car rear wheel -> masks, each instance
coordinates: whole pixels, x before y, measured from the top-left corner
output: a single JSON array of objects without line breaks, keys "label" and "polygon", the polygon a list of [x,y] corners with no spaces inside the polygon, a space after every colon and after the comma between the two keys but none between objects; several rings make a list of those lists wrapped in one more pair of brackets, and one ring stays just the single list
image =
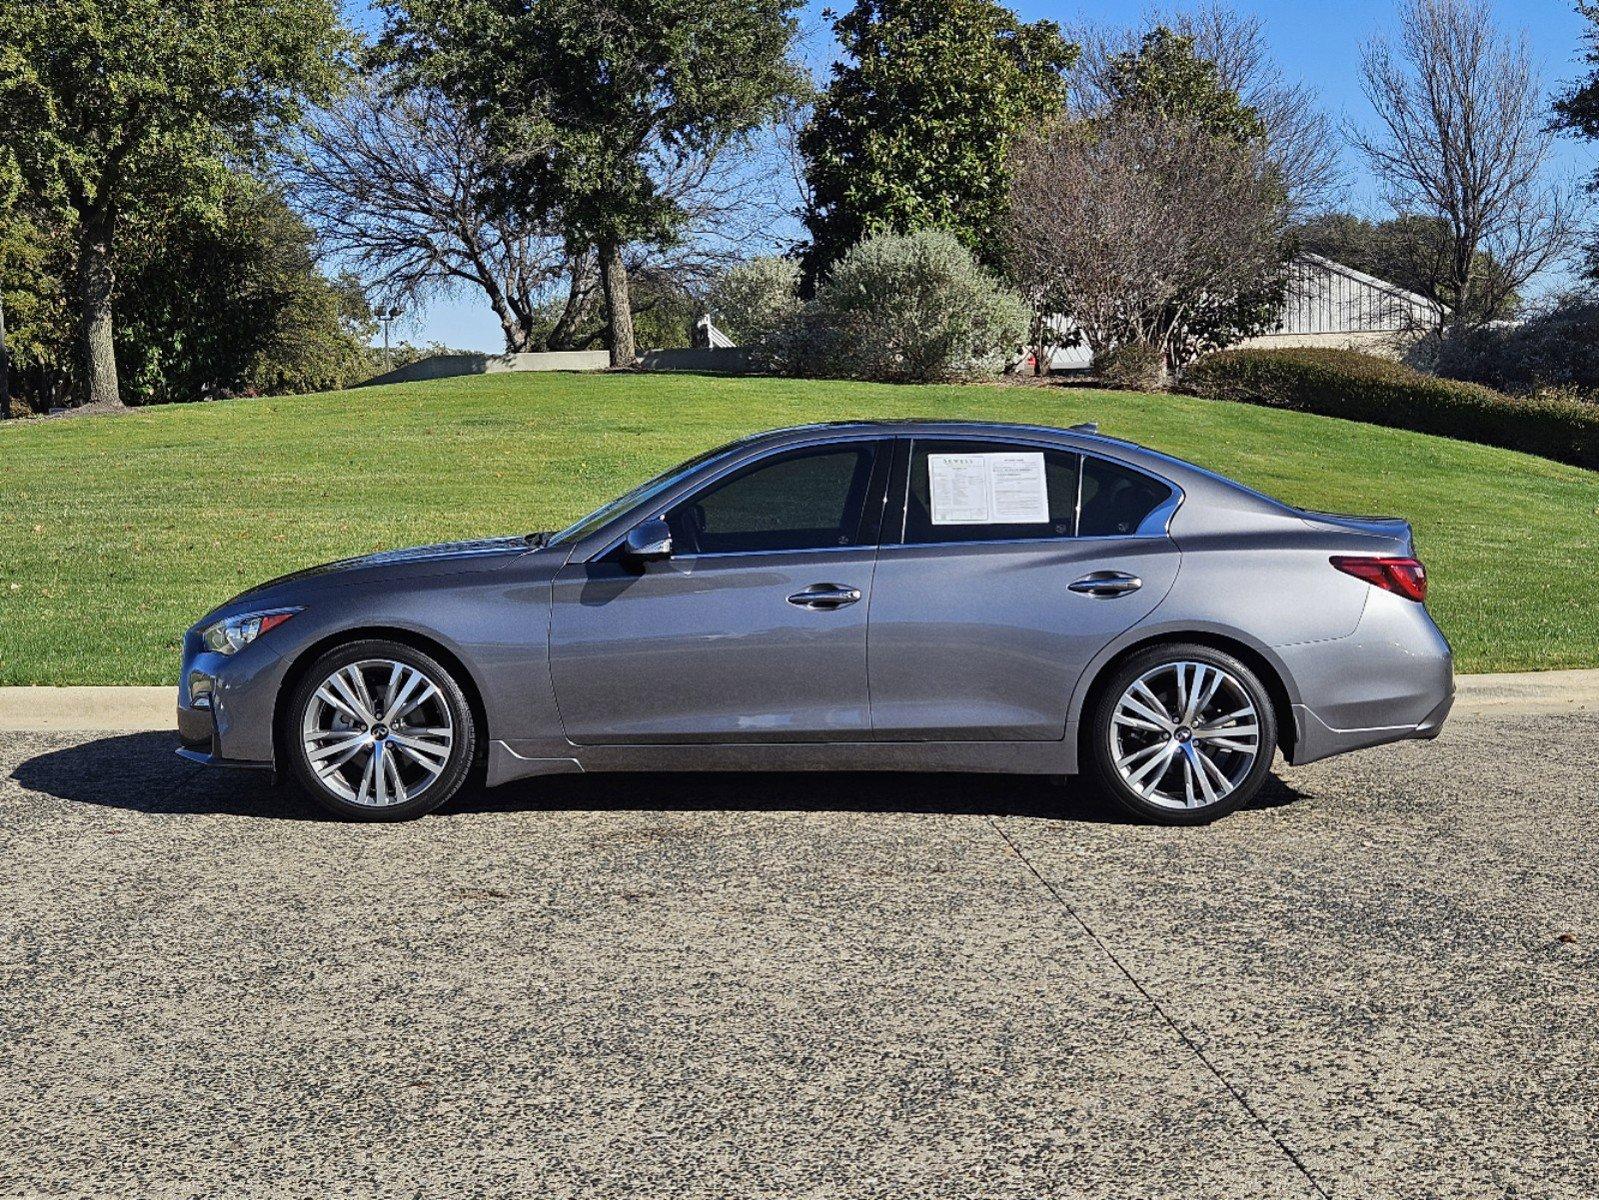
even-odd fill
[{"label": "car rear wheel", "polygon": [[1254,797],[1268,775],[1277,743],[1275,715],[1269,694],[1255,673],[1235,656],[1201,644],[1169,644],[1139,652],[1119,667],[1101,690],[1091,720],[1089,753],[1091,773],[1106,792],[1137,816],[1165,824],[1203,824],[1238,808]]},{"label": "car rear wheel", "polygon": [[429,812],[446,802],[463,785],[473,760],[476,733],[471,709],[451,672],[430,656],[404,643],[373,639],[350,643],[322,655],[301,678],[285,708],[279,736],[290,771],[307,794],[328,811],[350,820],[401,821]]}]

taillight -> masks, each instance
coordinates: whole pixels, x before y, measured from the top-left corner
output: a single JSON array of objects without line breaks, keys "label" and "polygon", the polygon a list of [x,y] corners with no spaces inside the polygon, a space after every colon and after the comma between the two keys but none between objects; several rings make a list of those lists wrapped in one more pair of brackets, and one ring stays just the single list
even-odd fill
[{"label": "taillight", "polygon": [[1338,570],[1416,602],[1424,602],[1427,592],[1427,577],[1425,568],[1417,559],[1408,557],[1348,556],[1332,556],[1330,562]]}]

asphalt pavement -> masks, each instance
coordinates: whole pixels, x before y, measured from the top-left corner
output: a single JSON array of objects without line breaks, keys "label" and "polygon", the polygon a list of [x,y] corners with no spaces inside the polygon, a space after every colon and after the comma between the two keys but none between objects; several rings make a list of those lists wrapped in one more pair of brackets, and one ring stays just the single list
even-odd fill
[{"label": "asphalt pavement", "polygon": [[994,776],[571,776],[469,797],[404,826],[337,825],[257,775],[210,772],[174,758],[168,733],[0,733],[0,1196],[166,1197],[1173,1197],[1594,1197],[1599,1184],[1599,714],[1488,708],[1453,718],[1441,738],[1285,769],[1254,806],[1203,830],[1140,827],[1074,789]]}]

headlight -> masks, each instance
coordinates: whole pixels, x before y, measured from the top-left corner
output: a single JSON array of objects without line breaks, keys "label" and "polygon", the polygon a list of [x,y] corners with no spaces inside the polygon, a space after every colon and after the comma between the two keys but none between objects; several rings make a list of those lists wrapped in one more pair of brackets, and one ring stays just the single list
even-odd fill
[{"label": "headlight", "polygon": [[236,615],[217,622],[205,628],[201,634],[202,639],[211,650],[226,655],[232,655],[264,633],[286,621],[302,609],[296,608],[284,608]]}]

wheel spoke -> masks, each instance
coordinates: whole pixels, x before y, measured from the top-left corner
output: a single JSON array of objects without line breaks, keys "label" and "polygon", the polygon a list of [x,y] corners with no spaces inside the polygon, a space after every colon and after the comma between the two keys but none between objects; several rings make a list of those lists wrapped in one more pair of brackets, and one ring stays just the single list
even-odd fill
[{"label": "wheel spoke", "polygon": [[1205,770],[1204,760],[1192,743],[1187,743],[1184,747],[1185,758],[1197,778],[1204,804],[1208,805],[1214,803],[1219,799]]},{"label": "wheel spoke", "polygon": [[1155,790],[1177,750],[1179,743],[1173,741],[1158,746],[1159,753],[1150,758],[1134,771],[1126,775],[1129,784],[1146,795]]},{"label": "wheel spoke", "polygon": [[337,736],[340,740],[328,742],[313,751],[308,750],[308,758],[314,764],[347,750],[360,748],[368,739],[367,735],[359,732],[330,731],[332,736]]},{"label": "wheel spoke", "polygon": [[408,672],[397,691],[391,687],[386,705],[389,719],[391,723],[398,721],[409,709],[407,704],[415,690],[427,682],[421,672],[406,668],[402,668]]},{"label": "wheel spoke", "polygon": [[1132,716],[1119,712],[1112,717],[1115,724],[1145,731],[1160,733],[1168,731],[1163,726],[1152,721],[1136,716]]},{"label": "wheel spoke", "polygon": [[1141,699],[1130,694],[1123,697],[1120,704],[1120,709],[1131,712],[1152,722],[1161,730],[1168,732],[1175,729],[1176,723],[1169,718],[1156,700],[1154,708]]},{"label": "wheel spoke", "polygon": [[377,759],[377,751],[374,745],[373,753],[369,755],[364,769],[360,786],[356,799],[358,803],[366,804],[372,789]]},{"label": "wheel spoke", "polygon": [[1201,769],[1200,773],[1202,781],[1207,771],[1212,775],[1216,784],[1220,789],[1217,797],[1224,796],[1233,790],[1232,782],[1214,761],[1200,749],[1194,749],[1195,757]]},{"label": "wheel spoke", "polygon": [[399,764],[392,753],[385,753],[383,761],[385,770],[389,777],[389,785],[393,798],[392,803],[402,804],[409,798],[400,774]]},{"label": "wheel spoke", "polygon": [[363,672],[358,664],[352,664],[344,669],[343,675],[349,679],[352,690],[360,702],[362,711],[367,714],[369,720],[375,720],[378,708],[372,697]]},{"label": "wheel spoke", "polygon": [[338,672],[328,678],[322,690],[331,689],[338,694],[348,715],[361,724],[370,725],[374,719],[371,708],[353,688],[343,672]]},{"label": "wheel spoke", "polygon": [[1136,682],[1122,701],[1122,707],[1131,707],[1131,700],[1136,697],[1148,705],[1150,711],[1142,714],[1165,722],[1173,728],[1176,723],[1166,708],[1165,703],[1141,680]]},{"label": "wheel spoke", "polygon": [[421,705],[436,696],[440,694],[436,687],[419,674],[418,676],[426,686],[417,693],[410,696],[401,707],[389,715],[390,721],[396,721],[414,711]]}]

